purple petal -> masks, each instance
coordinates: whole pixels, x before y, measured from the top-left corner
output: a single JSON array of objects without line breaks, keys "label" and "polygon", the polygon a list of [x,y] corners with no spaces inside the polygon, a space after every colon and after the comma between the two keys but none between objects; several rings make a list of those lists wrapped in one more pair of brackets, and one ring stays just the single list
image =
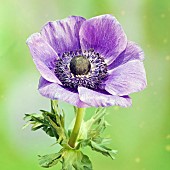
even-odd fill
[{"label": "purple petal", "polygon": [[83,87],[78,87],[79,97],[80,95],[80,100],[84,102],[93,107],[106,107],[110,106],[117,105],[124,107],[127,107],[131,105],[131,99],[127,96],[121,96],[123,97],[118,96],[114,96],[110,94],[106,93],[103,93],[96,91]]},{"label": "purple petal", "polygon": [[88,50],[92,48],[97,52],[98,52],[105,57],[106,61],[107,65],[108,64],[112,63],[119,54],[126,48],[127,42],[127,38],[121,26],[115,17],[114,17],[110,15],[101,15],[88,20],[83,23],[80,29],[80,42],[83,50]]},{"label": "purple petal", "polygon": [[34,34],[32,34],[27,40],[27,45],[28,45],[33,58],[33,60],[37,68],[42,76],[43,77],[47,80],[51,82],[53,82],[61,84],[61,83],[55,75],[53,71],[52,71],[54,68],[54,63],[58,56],[56,53],[42,37],[39,32]]},{"label": "purple petal", "polygon": [[80,48],[79,35],[79,31],[80,27],[85,20],[84,18],[77,16],[71,16],[69,17],[59,21],[49,22],[42,28],[41,33],[44,38],[52,47],[58,54],[62,54],[65,52],[73,51],[81,49]]},{"label": "purple petal", "polygon": [[43,78],[40,78],[39,85],[39,91],[41,95],[51,99],[54,100],[60,100],[71,104],[72,105],[79,107],[89,107],[88,105],[80,100],[78,93],[74,92],[63,87],[56,83],[52,83],[47,81]]},{"label": "purple petal", "polygon": [[121,95],[119,96],[125,95],[129,95],[130,93],[137,92],[143,90],[146,86],[147,84],[146,79],[146,75],[144,67],[142,62],[137,60],[132,60],[134,61],[130,61],[110,71],[110,75],[106,81],[105,82],[105,90],[114,95]]},{"label": "purple petal", "polygon": [[115,60],[116,61],[112,61],[114,62],[108,66],[109,71],[110,70],[115,68],[119,66],[120,65],[127,63],[129,61],[134,60],[138,60],[143,61],[144,59],[144,53],[142,49],[135,43],[130,41],[129,40],[126,48]]}]

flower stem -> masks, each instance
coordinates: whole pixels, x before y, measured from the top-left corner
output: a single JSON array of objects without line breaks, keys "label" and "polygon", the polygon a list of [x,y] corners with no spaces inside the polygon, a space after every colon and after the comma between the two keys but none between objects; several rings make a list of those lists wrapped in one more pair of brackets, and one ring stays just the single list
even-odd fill
[{"label": "flower stem", "polygon": [[70,147],[74,148],[75,146],[76,141],[79,133],[80,129],[84,114],[84,110],[86,109],[82,108],[77,108],[76,120],[74,126],[74,128],[73,129],[68,143]]}]

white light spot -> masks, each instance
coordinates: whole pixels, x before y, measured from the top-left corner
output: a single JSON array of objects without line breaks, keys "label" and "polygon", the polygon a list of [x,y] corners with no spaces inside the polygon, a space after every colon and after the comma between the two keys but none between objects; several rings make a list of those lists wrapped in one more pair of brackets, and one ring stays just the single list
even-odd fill
[{"label": "white light spot", "polygon": [[145,15],[144,14],[143,19],[146,19],[148,17]]},{"label": "white light spot", "polygon": [[163,12],[161,15],[161,18],[165,18],[165,14]]},{"label": "white light spot", "polygon": [[141,161],[140,157],[136,157],[135,160],[136,163],[140,163]]},{"label": "white light spot", "polygon": [[166,137],[166,139],[170,139],[170,135],[169,133]]},{"label": "white light spot", "polygon": [[165,147],[166,151],[170,152],[170,145],[168,145]]},{"label": "white light spot", "polygon": [[121,12],[122,17],[123,16],[125,15],[125,11],[123,9]]},{"label": "white light spot", "polygon": [[170,61],[170,56],[169,55],[165,57],[165,60]]},{"label": "white light spot", "polygon": [[165,44],[169,41],[166,39],[167,38],[163,39],[163,43]]}]

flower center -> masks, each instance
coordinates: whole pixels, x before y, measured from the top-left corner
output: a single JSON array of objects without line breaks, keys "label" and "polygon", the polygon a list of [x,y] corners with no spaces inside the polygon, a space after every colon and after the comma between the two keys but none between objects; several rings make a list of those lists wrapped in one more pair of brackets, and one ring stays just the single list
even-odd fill
[{"label": "flower center", "polygon": [[71,73],[73,73],[75,75],[87,75],[89,72],[91,68],[91,66],[90,62],[86,57],[82,56],[76,56],[72,58],[70,63],[70,67]]},{"label": "flower center", "polygon": [[79,85],[80,86],[86,87],[91,89],[95,89],[102,88],[102,80],[107,77],[107,66],[103,57],[92,49],[91,49],[84,51],[80,50],[72,51],[63,53],[56,62],[56,66],[54,71],[59,80],[62,82],[63,86],[68,87],[72,89],[77,89]]}]

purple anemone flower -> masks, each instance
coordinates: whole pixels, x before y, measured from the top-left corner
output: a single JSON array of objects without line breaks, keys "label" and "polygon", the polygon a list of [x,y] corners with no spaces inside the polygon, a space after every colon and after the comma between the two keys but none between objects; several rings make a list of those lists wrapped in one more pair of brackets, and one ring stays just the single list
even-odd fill
[{"label": "purple anemone flower", "polygon": [[64,101],[78,107],[105,107],[115,105],[126,107],[131,105],[131,98],[127,95],[143,90],[146,86],[146,73],[143,64],[144,54],[141,48],[135,43],[127,40],[127,37],[117,19],[111,15],[102,15],[87,20],[79,16],[71,16],[65,19],[48,23],[41,29],[40,33],[35,33],[28,38],[27,42],[35,64],[41,75],[38,88],[41,95],[51,99]]}]

